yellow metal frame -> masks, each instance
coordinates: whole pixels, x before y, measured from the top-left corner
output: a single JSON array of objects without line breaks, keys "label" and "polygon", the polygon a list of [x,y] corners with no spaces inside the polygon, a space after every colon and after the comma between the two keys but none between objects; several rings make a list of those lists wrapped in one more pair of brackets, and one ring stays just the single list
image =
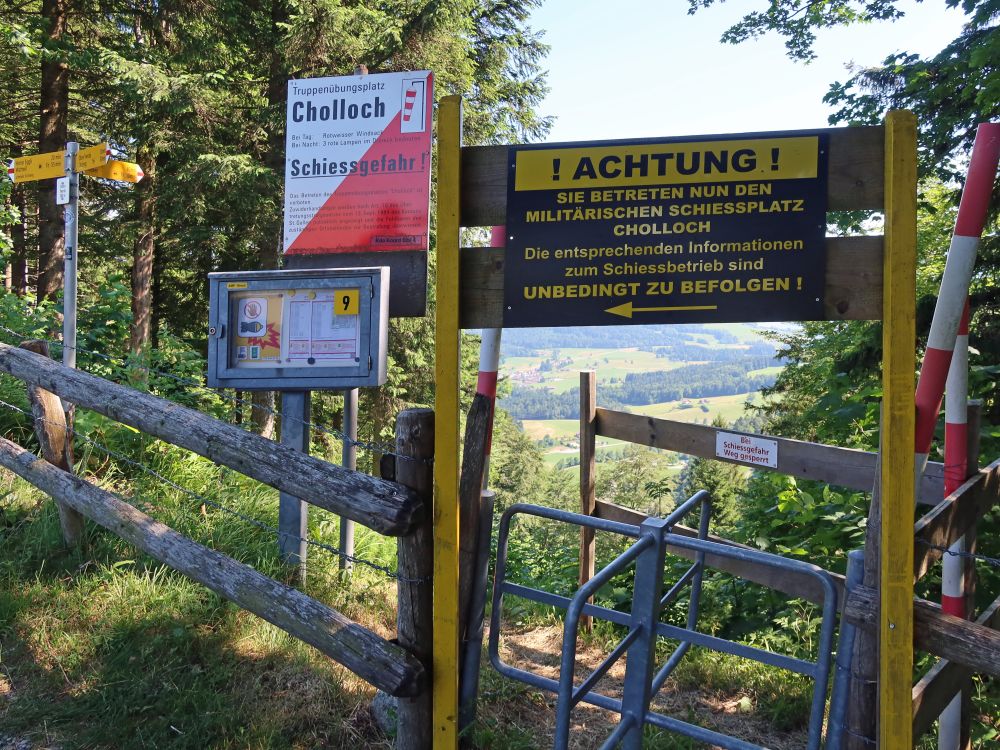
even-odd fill
[{"label": "yellow metal frame", "polygon": [[[908,750],[912,747],[913,587],[914,430],[916,209],[916,118],[908,111],[889,112],[885,125],[883,332],[883,407],[880,486],[882,507],[880,585],[879,746],[885,750]],[[452,96],[441,99],[438,116],[437,246],[435,397],[433,699],[434,749],[455,750],[458,746],[459,624],[458,620],[459,478],[460,430],[459,399],[460,348],[459,305],[460,165],[462,133],[462,98]]]},{"label": "yellow metal frame", "polygon": [[915,301],[917,152],[915,115],[907,111],[889,112],[885,125],[883,332],[883,406],[881,432],[881,518],[880,551],[879,747],[885,750],[911,750],[912,744],[913,604],[915,393]]},{"label": "yellow metal frame", "polygon": [[459,551],[459,459],[460,447],[459,384],[460,362],[459,291],[460,197],[460,155],[462,136],[462,105],[460,96],[448,96],[440,101],[438,115],[437,239],[436,245],[437,261],[435,345],[435,432],[434,505],[433,669],[432,684],[434,749],[453,750],[458,746],[459,607],[458,603]]}]

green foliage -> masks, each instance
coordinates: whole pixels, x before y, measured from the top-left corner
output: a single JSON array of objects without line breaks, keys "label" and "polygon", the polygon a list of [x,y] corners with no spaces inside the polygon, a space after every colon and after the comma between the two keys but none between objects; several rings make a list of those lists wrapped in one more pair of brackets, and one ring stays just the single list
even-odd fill
[{"label": "green foliage", "polygon": [[[680,504],[700,490],[707,490],[711,497],[712,519],[719,534],[731,528],[740,513],[739,500],[745,484],[746,470],[738,465],[698,457],[694,457],[687,461],[681,473],[675,493],[675,502]],[[729,427],[721,417],[715,417],[711,426],[724,429]]]},{"label": "green foliage", "polygon": [[769,552],[808,561],[830,570],[841,572],[846,568],[846,552],[862,547],[868,508],[865,493],[837,491],[829,486],[807,481],[798,481],[792,477],[771,472],[757,471],[752,475],[742,502],[736,533],[739,540]]},{"label": "green foliage", "polygon": [[[840,108],[831,118],[831,123],[877,124],[888,109],[908,108],[917,115],[922,173],[949,179],[961,177],[965,171],[957,157],[971,149],[977,123],[994,121],[1000,113],[1000,83],[996,72],[1000,58],[1000,28],[994,0],[946,0],[947,7],[960,7],[967,19],[960,34],[940,51],[927,57],[903,51],[889,55],[879,66],[858,70],[848,81],[832,83],[824,101]],[[813,47],[818,29],[898,19],[904,15],[896,0],[827,0],[823,2],[804,2],[800,0],[774,0],[762,10],[752,11],[722,34],[722,41],[735,44],[773,32],[783,37],[790,58],[805,61],[815,58]],[[689,13],[714,5],[717,0],[689,0]]]},{"label": "green foliage", "polygon": [[496,492],[496,511],[497,515],[512,504],[520,502],[538,502],[545,505],[554,505],[542,495],[546,474],[543,469],[544,464],[539,450],[514,422],[504,409],[496,409],[495,414],[489,472],[489,487]]}]

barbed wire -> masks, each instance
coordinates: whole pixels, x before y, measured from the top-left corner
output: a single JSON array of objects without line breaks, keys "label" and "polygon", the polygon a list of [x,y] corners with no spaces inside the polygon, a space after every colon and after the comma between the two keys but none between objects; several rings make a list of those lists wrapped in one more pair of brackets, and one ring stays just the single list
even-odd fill
[{"label": "barbed wire", "polygon": [[[0,406],[28,416],[37,421],[55,425],[66,429],[69,434],[74,435],[109,456],[141,470],[160,481],[198,501],[200,504],[207,505],[267,532],[277,534],[279,538],[291,539],[325,551],[345,560],[371,568],[403,583],[425,583],[428,578],[411,578],[400,575],[390,568],[366,559],[351,555],[327,543],[283,531],[177,483],[150,467],[104,445],[88,436],[71,429],[67,429],[64,425],[40,418],[21,408],[0,399]],[[116,493],[112,493],[126,502],[127,500]]]},{"label": "barbed wire", "polygon": [[877,741],[871,738],[853,731],[849,727],[844,724],[843,729],[845,733],[863,742],[868,745],[877,746]]},{"label": "barbed wire", "polygon": [[[367,451],[384,455],[389,455],[402,460],[421,463],[430,463],[429,459],[422,459],[397,453],[394,447],[384,443],[367,442],[351,438],[341,431],[295,416],[283,414],[279,409],[261,404],[256,404],[249,400],[228,393],[223,389],[212,388],[196,380],[152,367],[141,362],[88,349],[79,345],[72,346],[48,337],[47,342],[54,346],[74,350],[123,367],[140,369],[242,406],[249,406],[251,410],[259,410],[287,421],[300,423],[305,426]],[[40,334],[18,331],[1,324],[0,329],[16,338],[25,339],[38,339]]]},{"label": "barbed wire", "polygon": [[1000,568],[1000,558],[964,551],[953,550],[948,547],[931,543],[921,538],[917,537],[916,542],[921,545],[944,553],[951,556],[983,562],[994,567]]}]

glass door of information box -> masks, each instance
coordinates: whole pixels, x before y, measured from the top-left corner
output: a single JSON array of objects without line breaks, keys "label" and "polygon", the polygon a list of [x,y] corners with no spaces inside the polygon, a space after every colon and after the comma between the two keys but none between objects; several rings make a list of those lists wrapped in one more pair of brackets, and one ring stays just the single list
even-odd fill
[{"label": "glass door of information box", "polygon": [[337,389],[381,384],[385,379],[388,284],[388,267],[371,268],[210,273],[209,386],[254,390]]}]

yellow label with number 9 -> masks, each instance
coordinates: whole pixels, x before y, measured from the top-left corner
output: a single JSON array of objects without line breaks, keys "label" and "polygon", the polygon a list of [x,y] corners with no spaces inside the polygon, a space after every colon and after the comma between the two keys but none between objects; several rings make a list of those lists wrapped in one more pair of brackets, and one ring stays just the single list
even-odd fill
[{"label": "yellow label with number 9", "polygon": [[335,295],[335,302],[334,307],[335,315],[359,315],[360,298],[359,289],[343,289],[337,291]]}]

